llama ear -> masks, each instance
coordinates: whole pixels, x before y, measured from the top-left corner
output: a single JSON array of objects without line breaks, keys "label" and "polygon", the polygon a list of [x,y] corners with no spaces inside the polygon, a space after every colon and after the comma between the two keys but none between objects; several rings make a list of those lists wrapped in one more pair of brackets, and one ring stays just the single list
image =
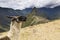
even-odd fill
[{"label": "llama ear", "polygon": [[12,16],[6,16],[6,17],[11,19],[12,18],[14,17]]}]

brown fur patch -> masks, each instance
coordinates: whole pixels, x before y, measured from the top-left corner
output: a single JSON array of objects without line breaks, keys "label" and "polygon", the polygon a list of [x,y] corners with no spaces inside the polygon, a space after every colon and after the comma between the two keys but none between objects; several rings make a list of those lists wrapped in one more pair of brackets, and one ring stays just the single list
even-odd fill
[{"label": "brown fur patch", "polygon": [[10,40],[10,38],[6,36],[6,37],[0,39],[1,40]]}]

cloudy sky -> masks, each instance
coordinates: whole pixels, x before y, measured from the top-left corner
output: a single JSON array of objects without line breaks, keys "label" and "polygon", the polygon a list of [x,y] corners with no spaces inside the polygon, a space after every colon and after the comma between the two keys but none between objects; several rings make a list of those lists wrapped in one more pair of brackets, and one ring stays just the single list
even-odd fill
[{"label": "cloudy sky", "polygon": [[53,8],[57,6],[60,6],[60,0],[0,0],[0,7],[11,8],[16,10],[17,9],[22,10],[26,8],[33,8],[34,7],[39,8],[44,7],[49,8]]}]

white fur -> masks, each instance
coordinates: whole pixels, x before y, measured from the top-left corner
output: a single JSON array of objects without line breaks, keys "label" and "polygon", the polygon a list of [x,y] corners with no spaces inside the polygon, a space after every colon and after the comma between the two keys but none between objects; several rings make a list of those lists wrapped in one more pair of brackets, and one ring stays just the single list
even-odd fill
[{"label": "white fur", "polygon": [[9,31],[7,36],[12,40],[20,40],[19,36],[20,38],[20,31],[22,23],[21,21],[20,23],[14,22],[14,25],[13,22],[11,22],[10,29],[10,31]]}]

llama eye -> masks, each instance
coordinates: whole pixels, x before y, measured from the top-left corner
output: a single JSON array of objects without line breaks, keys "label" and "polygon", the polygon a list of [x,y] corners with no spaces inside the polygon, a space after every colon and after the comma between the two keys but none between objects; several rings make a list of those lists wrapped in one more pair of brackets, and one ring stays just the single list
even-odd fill
[{"label": "llama eye", "polygon": [[16,19],[16,21],[21,21],[18,19]]}]

